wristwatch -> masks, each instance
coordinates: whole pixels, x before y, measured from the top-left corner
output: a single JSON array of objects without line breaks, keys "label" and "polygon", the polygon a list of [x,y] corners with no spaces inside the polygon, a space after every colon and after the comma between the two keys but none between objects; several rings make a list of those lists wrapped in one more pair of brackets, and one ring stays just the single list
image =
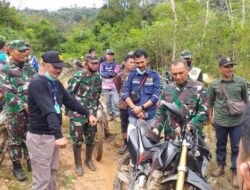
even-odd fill
[{"label": "wristwatch", "polygon": [[144,110],[145,112],[146,108],[144,106],[144,105],[141,106],[142,110]]}]

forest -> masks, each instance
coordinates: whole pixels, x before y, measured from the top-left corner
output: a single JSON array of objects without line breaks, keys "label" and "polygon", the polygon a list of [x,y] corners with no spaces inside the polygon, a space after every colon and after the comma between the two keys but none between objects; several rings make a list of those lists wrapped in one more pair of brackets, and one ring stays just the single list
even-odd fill
[{"label": "forest", "polygon": [[249,33],[250,29],[250,1],[244,0],[106,0],[103,6],[99,9],[93,8],[83,8],[77,7],[61,9],[57,11],[50,12],[46,10],[18,10],[10,6],[7,0],[0,0],[0,39],[8,41],[15,39],[22,39],[28,42],[32,45],[34,54],[39,57],[42,52],[53,49],[61,52],[66,60],[79,58],[85,55],[90,47],[95,48],[100,58],[104,53],[106,48],[110,48],[116,52],[116,61],[121,62],[123,57],[130,51],[140,48],[144,49],[149,53],[150,59],[150,67],[162,73],[166,71],[170,62],[174,59],[179,57],[180,52],[185,49],[191,50],[194,58],[194,65],[201,68],[204,72],[216,74],[218,59],[222,56],[227,56],[232,58],[237,64],[236,73],[245,79],[250,80],[248,73],[250,64],[250,37]]}]

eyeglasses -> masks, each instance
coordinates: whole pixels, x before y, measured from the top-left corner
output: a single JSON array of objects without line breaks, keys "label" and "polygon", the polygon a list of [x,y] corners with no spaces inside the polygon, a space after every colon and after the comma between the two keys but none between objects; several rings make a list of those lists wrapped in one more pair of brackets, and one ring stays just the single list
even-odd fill
[{"label": "eyeglasses", "polygon": [[96,65],[100,63],[98,62],[90,62],[92,65]]}]

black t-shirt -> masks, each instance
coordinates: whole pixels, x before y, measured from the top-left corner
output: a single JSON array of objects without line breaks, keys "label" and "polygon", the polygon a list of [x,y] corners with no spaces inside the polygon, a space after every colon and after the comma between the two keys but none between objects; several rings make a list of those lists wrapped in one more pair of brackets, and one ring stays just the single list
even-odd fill
[{"label": "black t-shirt", "polygon": [[50,81],[44,76],[40,75],[33,79],[30,83],[28,87],[28,96],[29,116],[30,120],[29,129],[28,129],[31,133],[40,134],[55,135],[56,139],[62,138],[61,126],[62,124],[62,114],[56,112],[55,105],[55,95],[56,97],[56,102],[61,108],[62,104],[74,111],[84,115],[89,116],[88,110],[84,107],[73,97],[69,94],[67,92],[62,85],[59,80]]}]

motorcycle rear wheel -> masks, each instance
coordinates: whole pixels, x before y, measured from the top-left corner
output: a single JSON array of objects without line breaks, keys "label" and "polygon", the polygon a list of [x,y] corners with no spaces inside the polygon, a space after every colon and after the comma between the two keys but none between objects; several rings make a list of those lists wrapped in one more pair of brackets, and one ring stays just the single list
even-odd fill
[{"label": "motorcycle rear wheel", "polygon": [[118,166],[117,170],[117,174],[116,174],[113,186],[113,190],[127,190],[128,186],[128,180],[129,182],[131,168],[130,163],[130,154],[128,153],[126,153],[121,161]]},{"label": "motorcycle rear wheel", "polygon": [[105,135],[104,134],[104,125],[102,121],[100,121],[97,125],[96,143],[95,144],[94,155],[96,160],[99,161],[102,159],[103,153],[103,147]]},{"label": "motorcycle rear wheel", "polygon": [[[174,181],[170,181],[163,184],[164,189],[171,190],[175,190],[176,188],[176,180],[172,180]],[[185,182],[184,185],[183,190],[203,190],[199,188],[194,185],[187,182]]]}]

